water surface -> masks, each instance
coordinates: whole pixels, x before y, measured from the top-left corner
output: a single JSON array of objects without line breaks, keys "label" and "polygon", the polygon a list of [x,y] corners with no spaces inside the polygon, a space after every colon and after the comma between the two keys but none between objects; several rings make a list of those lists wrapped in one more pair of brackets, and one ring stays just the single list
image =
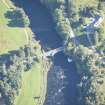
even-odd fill
[{"label": "water surface", "polygon": [[[74,62],[70,63],[67,62],[67,57],[63,52],[56,54],[53,59],[54,65],[55,66],[60,66],[61,69],[63,73],[66,77],[63,81],[62,83],[57,77],[57,73],[61,72],[59,70],[53,70],[53,66],[52,68],[49,72],[48,74],[48,78],[47,93],[45,103],[44,105],[77,105],[77,98],[78,94],[77,90],[77,86],[76,86],[79,80],[79,78],[77,74],[75,64]],[[55,29],[55,25],[54,25],[52,17],[49,10],[44,7],[44,6],[39,3],[39,0],[13,0],[15,4],[16,5],[24,9],[24,10],[29,17],[31,23],[30,26],[33,32],[35,33],[37,41],[38,40],[40,40],[41,44],[42,45],[44,49],[49,48],[51,49],[56,48],[62,46],[62,41],[57,33]],[[54,96],[59,90],[63,86],[64,86],[64,90],[63,88],[62,91],[54,97]]]}]

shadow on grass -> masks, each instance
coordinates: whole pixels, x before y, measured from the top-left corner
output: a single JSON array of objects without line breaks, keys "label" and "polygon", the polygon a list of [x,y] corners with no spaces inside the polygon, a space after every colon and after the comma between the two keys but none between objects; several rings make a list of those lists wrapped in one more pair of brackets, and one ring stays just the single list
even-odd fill
[{"label": "shadow on grass", "polygon": [[8,27],[24,27],[22,23],[22,22],[21,18],[18,18],[17,14],[13,11],[7,11],[5,14],[5,16],[8,20],[9,18],[8,25],[7,23]]},{"label": "shadow on grass", "polygon": [[14,50],[15,51],[9,51],[8,54],[6,54],[0,55],[0,62],[4,62],[7,66],[8,67],[12,64],[11,59],[11,57],[15,56],[13,55],[18,55],[18,51]]}]

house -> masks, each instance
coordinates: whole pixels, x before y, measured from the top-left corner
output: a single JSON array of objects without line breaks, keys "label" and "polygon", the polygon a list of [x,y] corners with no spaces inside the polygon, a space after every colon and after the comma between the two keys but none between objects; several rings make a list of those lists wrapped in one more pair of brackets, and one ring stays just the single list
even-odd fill
[{"label": "house", "polygon": [[97,26],[101,25],[102,21],[103,23],[104,18],[99,16],[95,19],[97,20],[95,21],[93,26],[95,27],[99,27]]},{"label": "house", "polygon": [[97,16],[93,18],[89,18],[91,19],[91,23],[88,24],[84,26],[84,30],[85,28],[88,29],[93,29],[93,27],[97,27],[103,22],[104,18],[98,15]]}]

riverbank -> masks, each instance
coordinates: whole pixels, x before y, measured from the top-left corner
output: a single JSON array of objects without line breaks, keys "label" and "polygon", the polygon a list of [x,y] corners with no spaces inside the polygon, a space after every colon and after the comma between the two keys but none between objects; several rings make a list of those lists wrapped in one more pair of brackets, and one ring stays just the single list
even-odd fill
[{"label": "riverbank", "polygon": [[[67,61],[68,57],[72,57],[73,56],[71,52],[71,56],[67,56],[67,52],[66,51],[68,44],[69,44],[73,45],[69,47],[74,48],[77,43],[75,43],[75,38],[74,38],[75,36],[71,27],[69,20],[67,16],[67,14],[65,10],[66,10],[65,3],[61,3],[62,1],[61,2],[59,1],[58,0],[57,4],[55,0],[50,6],[50,1],[42,1],[42,4],[46,7],[47,7],[51,14],[56,27],[57,28],[55,28],[58,33],[58,36],[62,38],[62,39],[61,43],[62,42],[65,48],[65,51],[62,53],[58,53],[60,54],[55,55],[54,60],[54,65],[60,66],[64,72],[64,73],[66,77],[66,81],[64,81],[64,83],[67,82],[68,82],[68,83],[62,91],[63,91],[64,95],[64,96],[61,100],[61,101],[64,100],[64,103],[60,102],[60,99],[59,102],[55,101],[55,103],[53,103],[53,99],[50,95],[50,99],[49,96],[49,95],[53,94],[52,96],[54,96],[55,93],[53,92],[52,94],[49,90],[47,94],[48,97],[46,98],[45,105],[50,104],[48,105],[52,105],[52,103],[55,105],[57,105],[59,103],[62,105],[71,105],[69,104],[74,105],[79,105],[78,100],[78,90],[77,85],[79,82],[80,78],[76,70],[76,66],[74,61],[70,63]],[[50,82],[48,85],[48,88],[50,88],[50,84],[52,86]],[[52,90],[57,88],[58,90],[58,87],[53,87]],[[52,74],[53,77],[53,73],[50,74],[50,75]],[[58,97],[60,97],[59,94]],[[50,81],[50,76],[49,79]]]}]

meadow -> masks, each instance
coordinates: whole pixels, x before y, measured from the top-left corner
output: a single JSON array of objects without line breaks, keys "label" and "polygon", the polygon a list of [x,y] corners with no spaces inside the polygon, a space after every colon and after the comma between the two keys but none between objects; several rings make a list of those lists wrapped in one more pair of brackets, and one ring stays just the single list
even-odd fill
[{"label": "meadow", "polygon": [[24,31],[24,28],[16,27],[12,27],[8,25],[10,20],[11,19],[8,19],[5,15],[8,11],[12,11],[12,10],[11,8],[7,8],[9,7],[1,0],[0,3],[0,54],[8,53],[8,51],[15,50],[22,46],[24,46],[27,42],[26,35]]},{"label": "meadow", "polygon": [[[9,25],[9,23],[11,20],[6,17],[6,13],[9,11],[11,11],[16,8],[15,7],[10,0],[0,0],[0,55],[2,55],[8,53],[10,51],[16,50],[21,47],[29,43],[27,41],[27,35],[25,34],[30,34],[31,36],[30,32],[31,34],[31,29],[29,28],[28,27],[26,31],[24,30],[27,28],[22,27],[14,27]],[[37,97],[41,94],[41,89],[40,89],[42,85],[41,83],[42,81],[42,67],[41,65],[37,63],[37,64],[33,66],[32,70],[30,70],[26,72],[23,73],[22,82],[22,86],[20,91],[19,96],[16,97],[15,104],[18,105],[37,105],[38,100],[34,98]],[[14,25],[15,26],[15,22]]]}]

